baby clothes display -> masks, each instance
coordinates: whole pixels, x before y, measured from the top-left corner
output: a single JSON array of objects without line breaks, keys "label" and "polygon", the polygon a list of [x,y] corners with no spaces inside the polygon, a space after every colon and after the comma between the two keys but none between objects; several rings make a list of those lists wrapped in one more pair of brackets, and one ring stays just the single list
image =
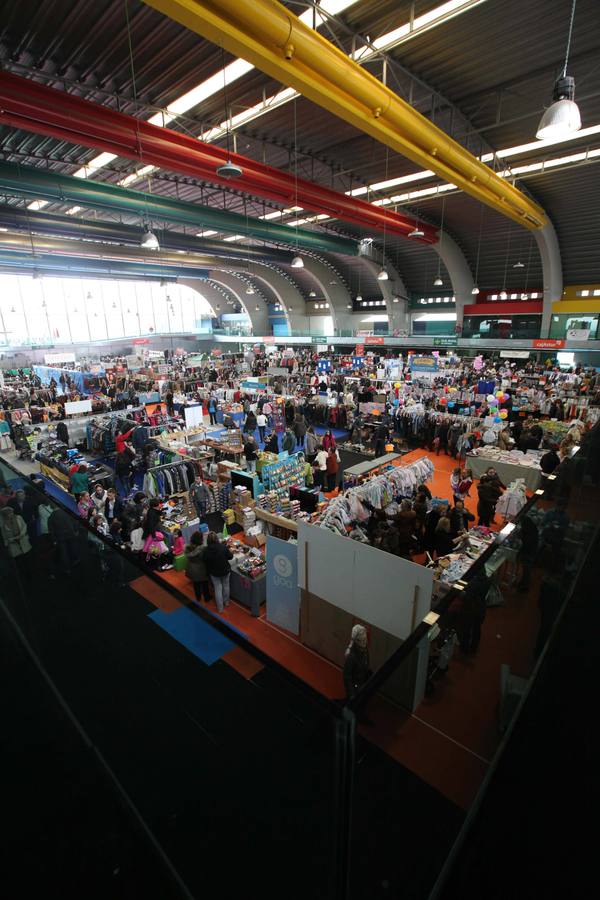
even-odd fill
[{"label": "baby clothes display", "polygon": [[505,519],[514,519],[527,502],[526,491],[526,486],[523,479],[518,479],[509,485],[507,489],[498,500],[495,508],[497,513]]}]

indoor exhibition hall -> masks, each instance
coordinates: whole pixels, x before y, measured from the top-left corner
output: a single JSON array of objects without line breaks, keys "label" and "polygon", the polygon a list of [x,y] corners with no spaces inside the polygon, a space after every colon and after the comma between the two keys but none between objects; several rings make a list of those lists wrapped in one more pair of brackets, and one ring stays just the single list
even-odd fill
[{"label": "indoor exhibition hall", "polygon": [[198,900],[239,896],[301,900],[556,900],[589,896],[594,855],[598,590],[592,578],[600,545],[600,3],[590,0],[0,0],[0,655],[4,837],[3,897],[55,900]]}]

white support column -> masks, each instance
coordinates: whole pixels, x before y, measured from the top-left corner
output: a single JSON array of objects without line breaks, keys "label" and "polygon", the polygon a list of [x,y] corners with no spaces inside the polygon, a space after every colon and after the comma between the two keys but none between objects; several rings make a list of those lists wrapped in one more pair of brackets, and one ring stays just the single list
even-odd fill
[{"label": "white support column", "polygon": [[563,280],[561,256],[556,232],[552,224],[550,221],[541,229],[534,230],[534,234],[541,258],[543,279],[543,306],[540,336],[544,338],[549,336],[551,325],[552,303],[561,299],[563,291]]},{"label": "white support column", "polygon": [[473,302],[472,290],[474,286],[474,279],[464,254],[456,242],[445,232],[440,240],[432,246],[438,254],[444,264],[449,275],[456,304],[456,323],[462,332],[465,305]]}]

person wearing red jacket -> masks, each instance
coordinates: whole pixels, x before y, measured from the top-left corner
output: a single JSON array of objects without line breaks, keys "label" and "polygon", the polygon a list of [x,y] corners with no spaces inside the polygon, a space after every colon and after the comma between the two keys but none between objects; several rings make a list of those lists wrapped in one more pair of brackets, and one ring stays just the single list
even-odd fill
[{"label": "person wearing red jacket", "polygon": [[337,474],[339,470],[339,462],[337,452],[335,448],[331,448],[328,453],[326,462],[327,480],[327,487],[329,492],[335,491],[336,486]]},{"label": "person wearing red jacket", "polygon": [[123,452],[125,445],[127,441],[135,430],[137,426],[135,425],[126,432],[116,435],[115,441],[116,447],[116,453],[119,454]]}]

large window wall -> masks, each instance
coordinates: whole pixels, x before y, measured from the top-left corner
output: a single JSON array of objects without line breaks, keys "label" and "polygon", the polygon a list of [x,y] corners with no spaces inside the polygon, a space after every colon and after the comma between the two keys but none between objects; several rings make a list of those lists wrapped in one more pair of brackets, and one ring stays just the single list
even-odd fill
[{"label": "large window wall", "polygon": [[208,302],[196,290],[173,283],[162,286],[158,283],[85,278],[35,277],[27,275],[0,274],[0,345],[10,347],[57,345],[170,333],[201,333],[210,331],[211,312]]}]

